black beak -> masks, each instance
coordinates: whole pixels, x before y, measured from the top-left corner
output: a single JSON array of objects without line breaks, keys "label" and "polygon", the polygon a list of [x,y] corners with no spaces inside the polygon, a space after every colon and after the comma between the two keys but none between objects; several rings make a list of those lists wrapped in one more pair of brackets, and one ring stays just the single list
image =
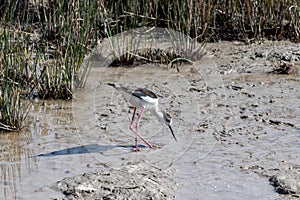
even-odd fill
[{"label": "black beak", "polygon": [[176,142],[177,142],[177,140],[171,127],[171,125],[168,125],[169,128]]}]

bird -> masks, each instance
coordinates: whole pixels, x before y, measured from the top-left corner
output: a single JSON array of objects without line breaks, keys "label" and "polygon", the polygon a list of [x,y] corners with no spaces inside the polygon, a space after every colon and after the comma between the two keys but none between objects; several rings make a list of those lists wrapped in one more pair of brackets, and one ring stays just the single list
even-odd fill
[{"label": "bird", "polygon": [[[115,85],[117,84],[111,83],[106,83],[110,86],[121,92],[126,100],[134,106],[134,109],[129,128],[134,134],[135,132],[135,142],[136,146],[135,151],[137,152],[139,151],[138,146],[138,136],[149,148],[153,148],[152,144],[145,140],[138,132],[139,124],[144,113],[145,109],[149,109],[149,110],[159,121],[168,126],[172,134],[173,138],[177,141],[177,139],[175,135],[171,126],[172,122],[172,119],[170,115],[166,112],[159,109],[158,104],[158,98],[156,94],[148,89],[144,88],[130,89],[126,87],[120,86]],[[133,124],[135,117],[137,108],[141,108],[140,114],[137,121],[136,125],[136,129],[133,128]]]}]

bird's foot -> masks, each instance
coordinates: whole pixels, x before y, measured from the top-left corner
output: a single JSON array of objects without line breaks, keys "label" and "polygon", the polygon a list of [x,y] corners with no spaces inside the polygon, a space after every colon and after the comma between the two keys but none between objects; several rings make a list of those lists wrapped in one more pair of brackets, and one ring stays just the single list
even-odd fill
[{"label": "bird's foot", "polygon": [[147,143],[148,147],[152,149],[153,147],[154,146],[150,143]]}]

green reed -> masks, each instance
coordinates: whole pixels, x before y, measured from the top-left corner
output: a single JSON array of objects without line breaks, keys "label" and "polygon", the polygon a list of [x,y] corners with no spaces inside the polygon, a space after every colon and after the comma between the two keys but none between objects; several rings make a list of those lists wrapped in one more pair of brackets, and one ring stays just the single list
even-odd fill
[{"label": "green reed", "polygon": [[251,0],[242,1],[238,0],[218,0],[214,1],[208,0],[160,0],[154,1],[144,0],[140,1],[120,0],[103,1],[107,10],[109,19],[108,25],[111,29],[110,36],[128,29],[144,26],[167,27],[188,35],[201,41],[206,39],[213,40],[229,39],[242,40],[246,42],[253,39],[258,39],[264,37],[271,39],[291,39],[299,42],[300,36],[299,24],[300,16],[300,6],[299,1],[285,1],[265,0],[261,1]]},{"label": "green reed", "polygon": [[0,111],[1,118],[0,125],[0,129],[7,130],[18,130],[22,128],[23,122],[26,117],[29,110],[29,101],[24,101],[24,97],[26,96],[29,91],[29,86],[31,83],[32,79],[29,74],[28,70],[30,65],[28,58],[27,49],[29,48],[27,44],[29,39],[28,35],[22,33],[14,30],[9,27],[4,27],[0,33],[0,41],[2,42],[0,58],[0,91],[1,95],[0,99],[1,113]]},{"label": "green reed", "polygon": [[47,4],[32,4],[28,1],[19,2],[18,0],[7,2],[1,7],[0,37],[1,45],[0,63],[1,75],[0,81],[1,87],[1,95],[0,104],[1,108],[0,125],[0,129],[5,130],[20,130],[30,107],[30,97],[32,97],[33,91],[37,90],[39,98],[50,99],[71,99],[77,83],[82,85],[85,74],[78,75],[79,68],[90,47],[96,44],[98,33],[97,27],[103,18],[100,11],[104,7],[96,1],[52,1]]}]

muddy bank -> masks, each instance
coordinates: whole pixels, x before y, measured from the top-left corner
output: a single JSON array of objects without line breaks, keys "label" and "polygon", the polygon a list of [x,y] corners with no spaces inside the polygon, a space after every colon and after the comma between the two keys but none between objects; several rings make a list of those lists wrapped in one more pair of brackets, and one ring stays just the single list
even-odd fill
[{"label": "muddy bank", "polygon": [[[207,55],[193,65],[183,65],[176,69],[154,64],[145,64],[131,68],[101,66],[99,61],[91,61],[92,68],[85,88],[78,90],[73,101],[42,101],[31,110],[27,127],[29,131],[19,134],[0,135],[2,143],[1,159],[2,195],[7,199],[102,199],[143,198],[166,199],[299,199],[300,149],[300,102],[299,66],[300,56],[300,45],[287,42],[266,42],[259,44],[244,45],[236,42],[222,42],[207,45]],[[147,87],[159,95],[160,108],[167,111],[173,118],[172,127],[178,141],[175,142],[168,128],[161,125],[151,113],[145,111],[140,126],[140,132],[155,148],[150,149],[140,141],[140,152],[134,153],[134,136],[128,128],[133,110],[118,92],[104,83],[115,82],[126,86]]]},{"label": "muddy bank", "polygon": [[176,184],[174,183],[170,172],[162,170],[154,166],[150,166],[144,163],[129,163],[119,168],[112,168],[106,171],[100,171],[92,173],[87,173],[71,178],[67,178],[56,183],[58,188],[62,191],[66,199],[138,199],[170,199],[173,195],[169,193],[175,188]]},{"label": "muddy bank", "polygon": [[[299,184],[300,182],[299,159],[300,108],[299,99],[300,81],[299,77],[300,61],[300,45],[287,42],[267,42],[261,45],[245,46],[237,44],[232,46],[229,50],[225,48],[213,48],[213,52],[219,52],[214,55],[222,59],[216,61],[221,64],[218,67],[223,75],[223,80],[232,81],[225,86],[231,91],[229,105],[236,111],[235,124],[240,124],[234,127],[225,127],[218,136],[223,144],[233,146],[239,146],[240,153],[243,158],[232,165],[238,167],[242,170],[247,172],[251,171],[268,178],[275,191],[282,195],[281,198],[299,198]],[[240,141],[239,137],[246,137],[247,141]],[[241,103],[240,104],[232,103],[237,100]],[[232,78],[225,78],[227,73]]]},{"label": "muddy bank", "polygon": [[[104,171],[88,173],[59,181],[55,187],[64,193],[66,199],[91,199],[100,198],[105,199],[138,198],[142,197],[148,199],[180,199],[185,197],[189,199],[205,198],[210,199],[238,199],[242,197],[246,199],[283,199],[298,198],[300,193],[300,157],[300,142],[299,138],[300,126],[300,89],[299,85],[300,45],[287,42],[271,42],[267,41],[261,44],[244,45],[240,43],[230,43],[208,44],[206,57],[193,65],[180,66],[180,73],[157,66],[144,65],[131,69],[125,68],[105,69],[105,76],[94,80],[101,83],[96,87],[96,113],[97,119],[94,124],[99,127],[98,131],[105,136],[105,140],[118,144],[134,142],[128,136],[124,137],[118,130],[126,131],[128,121],[124,122],[124,116],[130,117],[132,111],[121,97],[105,86],[102,82],[118,82],[125,85],[145,85],[144,80],[148,80],[147,86],[161,95],[161,104],[173,115],[175,126],[175,131],[179,138],[179,142],[169,144],[170,136],[165,133],[161,135],[161,130],[156,130],[158,125],[152,122],[153,118],[148,115],[142,125],[146,134],[154,143],[154,148],[151,152],[138,157],[139,162],[131,163],[129,158],[123,158],[123,164],[120,168],[109,167]],[[127,147],[117,151],[130,151]],[[168,165],[174,170],[170,173]],[[98,100],[106,98],[106,102]],[[157,133],[150,133],[149,129]],[[140,73],[140,77],[134,76]],[[286,68],[282,66],[291,66]]]}]

